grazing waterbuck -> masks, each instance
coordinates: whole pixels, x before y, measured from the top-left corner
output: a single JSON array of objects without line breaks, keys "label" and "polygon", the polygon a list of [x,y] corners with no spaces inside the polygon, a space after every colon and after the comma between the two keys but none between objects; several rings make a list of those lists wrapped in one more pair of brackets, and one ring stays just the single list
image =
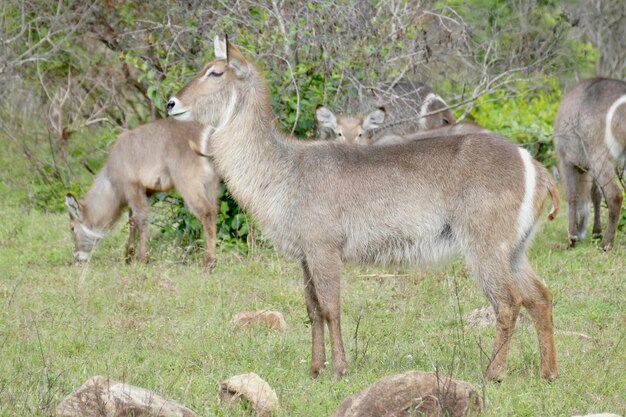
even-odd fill
[{"label": "grazing waterbuck", "polygon": [[617,171],[623,172],[626,161],[626,82],[612,79],[596,78],[580,82],[567,92],[559,105],[554,125],[554,141],[567,194],[569,224],[568,229],[568,239],[570,246],[585,237],[590,205],[590,195],[594,205],[594,219],[593,234],[598,237],[602,232],[600,217],[600,200],[603,195],[608,207],[608,220],[601,247],[605,250],[611,250],[620,217],[620,212],[623,199],[622,191],[617,183]]},{"label": "grazing waterbuck", "polygon": [[[219,178],[209,161],[193,152],[188,141],[199,141],[205,129],[198,123],[183,123],[169,118],[152,122],[120,134],[106,161],[84,199],[81,203],[71,194],[66,195],[66,203],[69,211],[74,242],[74,256],[76,260],[86,260],[97,243],[119,218],[124,207],[129,206],[130,230],[126,256],[129,261],[136,253],[141,260],[147,262],[149,196],[155,192],[177,189],[191,211],[202,222],[206,244],[204,264],[209,268],[215,261],[215,227]],[[140,244],[136,249],[137,238]]]},{"label": "grazing waterbuck", "polygon": [[493,353],[485,375],[492,380],[503,379],[510,342],[520,308],[524,306],[534,321],[540,348],[542,378],[553,379],[558,375],[553,333],[552,294],[530,267],[526,254],[551,192],[554,206],[548,218],[553,218],[558,210],[558,195],[549,173],[523,149],[500,137],[482,134],[419,140],[395,146],[354,146],[328,141],[299,141],[281,132],[276,126],[267,83],[255,64],[245,58],[235,46],[216,37],[215,42],[216,59],[205,66],[167,105],[169,115],[180,120],[196,121],[214,129],[204,147],[235,199],[259,221],[265,233],[278,249],[301,262],[304,276],[304,291],[312,332],[312,353],[311,376],[317,376],[325,365],[325,324],[330,332],[333,371],[338,375],[345,374],[347,367],[341,329],[341,266],[343,262],[390,264],[410,263],[422,266],[463,256],[477,283],[494,307],[497,317],[496,335]]}]

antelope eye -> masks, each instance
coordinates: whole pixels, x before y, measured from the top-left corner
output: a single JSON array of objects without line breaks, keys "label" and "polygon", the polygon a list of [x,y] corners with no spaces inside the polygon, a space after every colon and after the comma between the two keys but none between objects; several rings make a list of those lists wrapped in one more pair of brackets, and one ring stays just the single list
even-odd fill
[{"label": "antelope eye", "polygon": [[209,74],[210,76],[221,77],[223,74],[223,72],[218,72],[213,71]]},{"label": "antelope eye", "polygon": [[363,135],[363,133],[359,133],[358,136],[358,137],[362,137]]},{"label": "antelope eye", "polygon": [[337,134],[340,138],[341,137],[343,136],[342,132],[338,132]]},{"label": "antelope eye", "polygon": [[443,121],[444,125],[448,125],[451,123],[446,119],[444,117]]}]

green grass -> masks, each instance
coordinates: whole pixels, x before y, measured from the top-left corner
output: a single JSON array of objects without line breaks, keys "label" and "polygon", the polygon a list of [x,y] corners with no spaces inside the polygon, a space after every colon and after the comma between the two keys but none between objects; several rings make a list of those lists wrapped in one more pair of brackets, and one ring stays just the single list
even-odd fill
[{"label": "green grass", "polygon": [[[218,265],[210,275],[203,272],[199,253],[182,262],[184,251],[155,233],[151,243],[152,263],[127,265],[122,260],[127,231],[122,222],[105,238],[88,264],[74,265],[67,216],[24,209],[14,197],[12,188],[29,186],[15,178],[0,190],[0,352],[0,416],[50,415],[61,399],[93,375],[104,375],[149,389],[188,406],[202,416],[247,416],[244,410],[223,408],[217,401],[218,384],[232,375],[255,371],[275,389],[283,407],[278,416],[329,416],[343,399],[383,377],[409,370],[436,370],[473,383],[483,393],[487,405],[483,416],[567,416],[605,411],[624,415],[626,408],[625,346],[626,234],[618,233],[615,250],[603,254],[589,239],[573,250],[564,249],[566,220],[563,214],[539,233],[530,255],[533,266],[555,294],[556,339],[561,377],[550,384],[538,379],[539,357],[534,329],[529,325],[518,325],[510,353],[507,379],[501,384],[484,382],[482,374],[494,335],[494,329],[472,329],[463,324],[459,316],[487,304],[461,263],[433,272],[418,272],[409,268],[377,268],[345,266],[343,285],[343,332],[349,363],[349,375],[338,381],[328,369],[315,381],[307,376],[310,358],[310,331],[302,291],[300,266],[265,247],[248,256],[228,247],[220,247]],[[259,328],[235,330],[229,322],[238,311],[269,308],[282,311],[290,327],[284,332]],[[585,339],[561,331],[582,332],[591,338]]]}]

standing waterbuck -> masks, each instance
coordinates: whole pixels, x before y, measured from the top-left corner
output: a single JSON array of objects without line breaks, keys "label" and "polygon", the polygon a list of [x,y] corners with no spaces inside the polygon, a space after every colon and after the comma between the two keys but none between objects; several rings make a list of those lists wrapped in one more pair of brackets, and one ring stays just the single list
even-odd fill
[{"label": "standing waterbuck", "polygon": [[[147,261],[149,195],[155,192],[177,189],[192,212],[202,223],[206,240],[205,266],[210,267],[215,261],[216,205],[219,179],[208,160],[199,156],[190,149],[189,141],[198,141],[205,130],[199,123],[184,123],[171,119],[162,119],[141,126],[135,129],[120,134],[108,157],[106,164],[98,174],[94,183],[87,193],[84,201],[80,202],[71,194],[66,195],[66,203],[69,211],[74,242],[74,256],[76,260],[86,260],[97,243],[117,220],[126,204],[130,209],[130,231],[126,254],[128,261],[134,256],[136,249],[141,260]],[[138,251],[135,244],[139,237]]]},{"label": "standing waterbuck", "polygon": [[626,82],[617,80],[597,78],[580,82],[566,93],[559,106],[555,120],[554,141],[567,194],[569,223],[568,230],[568,239],[570,246],[585,237],[590,205],[590,195],[594,205],[594,221],[593,232],[594,236],[600,236],[602,232],[600,217],[600,200],[603,195],[608,207],[608,221],[601,247],[605,250],[611,250],[620,217],[620,212],[623,199],[622,192],[616,181],[616,169],[623,173],[626,162]]},{"label": "standing waterbuck", "polygon": [[[304,290],[312,332],[312,376],[316,377],[325,365],[325,325],[329,328],[334,373],[343,375],[347,367],[341,332],[341,266],[343,262],[372,263],[407,263],[426,265],[463,255],[478,284],[494,307],[497,315],[497,330],[493,353],[486,373],[488,378],[498,381],[503,377],[511,338],[521,305],[528,310],[535,323],[541,354],[541,376],[550,379],[558,377],[553,333],[552,294],[533,271],[526,257],[526,252],[545,208],[549,189],[557,204],[558,197],[549,173],[524,150],[494,135],[472,135],[420,140],[396,146],[355,146],[325,141],[303,142],[286,135],[276,128],[267,83],[255,64],[245,59],[235,46],[215,37],[215,58],[167,104],[169,114],[177,119],[198,121],[216,130],[207,138],[206,149],[235,199],[259,221],[264,231],[278,249],[301,262],[304,275]],[[550,218],[559,209],[556,203]]]}]

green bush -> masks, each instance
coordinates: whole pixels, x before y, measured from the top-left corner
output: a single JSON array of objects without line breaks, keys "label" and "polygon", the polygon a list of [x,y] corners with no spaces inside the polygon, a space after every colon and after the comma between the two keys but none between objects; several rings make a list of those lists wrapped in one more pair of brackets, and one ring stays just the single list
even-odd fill
[{"label": "green bush", "polygon": [[553,146],[552,132],[554,120],[562,92],[557,80],[548,78],[539,90],[524,82],[520,82],[514,87],[506,91],[501,91],[478,99],[471,113],[471,118],[481,125],[516,142],[529,150],[534,157],[549,167],[556,165],[556,157]]}]

